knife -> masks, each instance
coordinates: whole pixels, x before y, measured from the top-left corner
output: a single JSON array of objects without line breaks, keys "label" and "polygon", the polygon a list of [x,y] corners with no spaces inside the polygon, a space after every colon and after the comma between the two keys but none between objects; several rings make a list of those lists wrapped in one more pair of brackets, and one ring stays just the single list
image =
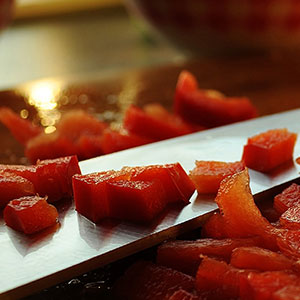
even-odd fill
[{"label": "knife", "polygon": [[[32,237],[25,236],[6,227],[2,218],[0,224],[0,243],[2,248],[0,258],[0,299],[20,298],[83,273],[160,243],[164,240],[196,228],[200,226],[208,214],[217,209],[213,195],[199,195],[195,192],[191,199],[191,203],[183,207],[172,207],[151,224],[147,226],[133,224],[133,223],[108,220],[96,225],[77,213],[72,203],[62,203],[59,208],[60,216],[60,228],[53,232],[42,233]],[[287,128],[293,132],[300,133],[300,109],[265,117],[208,130],[185,136],[151,144],[79,162],[83,174],[113,169],[117,170],[125,166],[134,166],[180,162],[187,172],[195,167],[195,160],[237,161],[241,159],[243,147],[249,137],[269,129],[280,128]],[[263,199],[266,195],[277,193],[289,183],[299,181],[299,166],[292,161],[275,170],[271,173],[265,174],[250,170],[250,187],[256,198]],[[295,145],[294,156],[300,156],[300,141]]]}]

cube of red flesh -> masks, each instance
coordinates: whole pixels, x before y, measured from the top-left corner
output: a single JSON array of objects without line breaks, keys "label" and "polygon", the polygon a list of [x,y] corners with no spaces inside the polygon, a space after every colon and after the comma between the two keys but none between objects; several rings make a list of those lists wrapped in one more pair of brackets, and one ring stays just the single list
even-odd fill
[{"label": "cube of red flesh", "polygon": [[[169,202],[173,202],[177,201],[188,202],[191,195],[194,191],[193,184],[183,169],[179,164],[172,164],[168,165],[158,165],[142,167],[126,167],[119,171],[111,171],[73,177],[73,182],[74,198],[77,211],[85,216],[94,222],[97,222],[106,217],[117,217],[113,215],[114,211],[121,213],[116,207],[118,202],[125,204],[124,200],[117,200],[121,198],[127,199],[131,195],[135,195],[133,199],[125,200],[129,203],[134,203],[132,201],[140,201],[145,204],[146,198],[150,205],[155,204],[153,208],[158,213],[158,207],[163,208]],[[152,202],[155,200],[150,200],[150,190],[157,192],[157,202]],[[123,188],[120,183],[115,183],[122,180]],[[151,212],[148,209],[148,212],[144,211],[146,215]],[[146,183],[141,185],[141,181]],[[86,195],[89,195],[88,201]],[[136,188],[137,187],[142,187],[142,189]],[[127,210],[129,215],[131,212]],[[113,210],[110,206],[113,205]]]},{"label": "cube of red flesh", "polygon": [[150,181],[154,178],[161,182],[164,187],[168,196],[168,202],[173,202],[182,201],[188,203],[191,197],[195,190],[195,186],[182,167],[178,162],[174,164],[158,165],[147,166],[143,167],[136,167],[130,168],[126,167],[121,170],[131,173],[130,174],[130,180],[135,180]]},{"label": "cube of red flesh", "polygon": [[0,208],[4,208],[8,203],[10,201],[14,199],[21,198],[19,197],[30,195],[34,195],[35,193],[34,185],[28,180],[20,176],[13,174],[5,172],[0,171],[0,188],[1,192],[0,199]]},{"label": "cube of red flesh", "polygon": [[298,277],[294,275],[284,271],[272,271],[268,272],[264,272],[260,273],[251,272],[246,276],[242,276],[240,282],[240,299],[251,299],[256,300],[273,299],[273,294],[277,291],[288,285],[294,284],[298,280]]},{"label": "cube of red flesh", "polygon": [[117,219],[141,222],[149,222],[165,208],[167,202],[166,199],[166,194],[161,183],[158,181],[146,182],[148,181],[129,181],[124,180],[120,181],[108,182],[107,187],[107,192],[109,196],[110,216]]},{"label": "cube of red flesh", "polygon": [[238,247],[233,250],[230,262],[232,266],[242,269],[251,269],[261,271],[269,271],[286,270],[290,270],[293,265],[293,261],[282,254],[277,252],[274,252],[270,250],[258,247],[247,247],[246,248],[244,244],[242,247]]},{"label": "cube of red flesh", "polygon": [[21,116],[12,111],[10,108],[5,107],[1,107],[0,110],[0,121],[10,130],[12,134],[16,139],[19,142],[24,145],[31,139],[40,134],[42,131],[41,127],[36,126],[32,124],[29,120],[23,119],[22,120]]},{"label": "cube of red flesh", "polygon": [[196,277],[196,288],[198,292],[219,290],[222,296],[222,299],[231,298],[236,298],[239,296],[240,282],[241,277],[246,275],[251,271],[237,269],[223,261],[217,260],[212,258],[204,257],[198,269]]},{"label": "cube of red flesh", "polygon": [[158,247],[156,260],[158,264],[166,266],[194,276],[195,276],[199,265],[202,259],[201,255],[213,257],[218,257],[224,260],[229,261],[233,250],[238,247],[247,245],[250,246],[254,246],[259,244],[259,239],[255,238],[233,239],[228,238],[219,240],[215,239],[201,239],[193,241],[187,241],[179,240],[167,242]]},{"label": "cube of red flesh", "polygon": [[167,115],[170,117],[161,119],[154,116],[137,107],[132,105],[126,111],[123,123],[124,128],[130,132],[134,134],[142,136],[151,139],[156,140],[161,140],[175,137],[187,134],[192,132],[195,130],[182,122],[176,122],[176,116]]},{"label": "cube of red flesh", "polygon": [[287,209],[296,205],[300,204],[300,185],[293,183],[279,194],[274,197],[274,207],[280,214],[284,213]]},{"label": "cube of red flesh", "polygon": [[48,195],[48,202],[53,202],[63,198],[67,198],[73,196],[72,181],[72,176],[76,174],[81,174],[81,171],[79,167],[78,161],[76,156],[70,156],[49,160],[37,161],[37,169],[36,173],[37,177],[35,178],[34,185],[36,186],[36,190],[41,196]]},{"label": "cube of red flesh", "polygon": [[73,187],[74,199],[76,210],[81,214],[96,223],[102,219],[108,217],[110,217],[111,213],[107,190],[107,183],[111,181],[125,179],[127,176],[121,172],[111,171],[105,171],[107,172],[102,172],[85,175],[74,175],[72,179]]},{"label": "cube of red flesh", "polygon": [[4,210],[4,219],[7,225],[15,230],[23,232],[26,234],[31,234],[42,230],[57,223],[58,213],[55,207],[47,203],[46,199],[38,196],[27,196],[21,198],[10,201]]},{"label": "cube of red flesh", "polygon": [[202,194],[203,193],[217,193],[220,183],[225,177],[241,171],[245,168],[244,162],[231,162],[209,161],[196,161],[196,167],[190,171],[189,175],[196,187],[198,193]]},{"label": "cube of red flesh", "polygon": [[279,248],[282,253],[288,257],[295,259],[300,259],[300,250],[299,252],[300,246],[300,231],[298,230],[284,230],[286,231],[282,231],[278,236],[277,239],[277,243]]},{"label": "cube of red flesh", "polygon": [[193,277],[174,270],[147,262],[137,262],[129,268],[123,276],[118,281],[114,288],[116,299],[131,300],[143,300],[147,299],[156,300],[166,300],[178,290],[184,290],[188,292],[193,292],[195,281]]},{"label": "cube of red flesh", "polygon": [[67,138],[58,134],[58,131],[50,134],[43,133],[29,140],[25,147],[25,154],[31,163],[35,164],[38,159],[54,159],[58,157],[73,155],[77,155],[77,147]]},{"label": "cube of red flesh", "polygon": [[245,163],[247,167],[263,172],[267,172],[292,159],[293,157],[294,146],[297,138],[297,134],[289,132],[286,128],[282,129],[275,129],[264,132],[250,138],[249,138],[247,143],[244,147],[242,159]]},{"label": "cube of red flesh", "polygon": [[299,230],[300,228],[300,203],[299,206],[297,206],[291,207],[284,212],[280,217],[280,225],[284,228],[296,230]]},{"label": "cube of red flesh", "polygon": [[0,165],[0,171],[17,175],[22,177],[33,183],[36,194],[37,193],[41,196],[47,196],[49,202],[53,202],[59,200],[63,198],[71,197],[73,193],[72,188],[72,176],[75,174],[79,174],[81,173],[76,156],[67,156],[69,157],[64,157],[50,160],[38,161],[36,165],[29,166],[13,165]]},{"label": "cube of red flesh", "polygon": [[107,129],[103,132],[101,144],[102,150],[104,154],[107,154],[139,146],[153,142],[153,140],[151,139],[145,138],[141,136],[130,133],[127,133],[110,129]]}]

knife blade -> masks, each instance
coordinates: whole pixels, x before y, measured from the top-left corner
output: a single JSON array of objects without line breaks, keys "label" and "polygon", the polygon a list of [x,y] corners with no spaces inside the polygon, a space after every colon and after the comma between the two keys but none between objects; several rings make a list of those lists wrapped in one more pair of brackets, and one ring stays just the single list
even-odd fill
[{"label": "knife blade", "polygon": [[[77,213],[73,205],[69,203],[60,206],[60,227],[57,231],[32,237],[27,237],[6,227],[2,219],[0,225],[0,241],[2,249],[0,259],[0,298],[19,298],[114,261],[157,244],[168,238],[172,237],[200,226],[206,216],[217,208],[212,195],[197,196],[196,192],[192,197],[190,205],[170,209],[151,225],[145,226],[124,222],[108,220],[96,225]],[[132,166],[180,162],[187,172],[193,168],[195,160],[209,160],[236,161],[241,159],[244,144],[250,136],[270,129],[287,127],[292,132],[300,133],[300,109],[222,127],[147,145],[80,162],[80,167],[83,174],[112,169],[119,169],[125,166]],[[253,194],[261,198],[288,183],[295,180],[299,181],[299,168],[296,163],[290,162],[273,172],[265,174],[250,170],[250,186]],[[296,142],[295,157],[300,153],[300,142]]]}]

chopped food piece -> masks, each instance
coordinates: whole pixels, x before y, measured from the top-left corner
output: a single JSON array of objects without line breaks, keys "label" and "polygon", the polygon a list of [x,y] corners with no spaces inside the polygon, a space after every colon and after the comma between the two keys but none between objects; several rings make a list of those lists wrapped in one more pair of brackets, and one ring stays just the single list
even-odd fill
[{"label": "chopped food piece", "polygon": [[38,159],[43,159],[54,158],[71,155],[77,155],[80,160],[82,159],[89,158],[90,153],[96,156],[102,154],[102,139],[100,139],[103,132],[108,126],[108,124],[99,120],[82,110],[73,110],[64,114],[57,125],[57,129],[54,133],[47,134],[43,132],[34,138],[28,141],[25,148],[25,153],[29,160],[34,163]]},{"label": "chopped food piece", "polygon": [[288,257],[296,259],[300,259],[300,231],[298,230],[284,230],[279,236],[278,234],[277,243],[279,248],[282,253]]},{"label": "chopped food piece", "polygon": [[283,213],[280,217],[280,225],[284,228],[286,228],[296,230],[300,230],[300,204],[297,206],[295,206],[290,208]]},{"label": "chopped food piece", "polygon": [[17,165],[0,165],[0,171],[11,175],[11,174],[23,177],[32,183],[34,187],[35,192],[42,196],[47,196],[49,202],[53,202],[61,199],[70,197],[73,195],[72,186],[72,176],[75,174],[79,174],[81,173],[76,156],[69,156],[60,158],[49,160],[38,161],[36,165],[27,166]]},{"label": "chopped food piece", "polygon": [[109,171],[105,172],[94,173],[85,175],[74,175],[72,179],[73,185],[74,199],[76,210],[81,214],[95,223],[99,222],[101,219],[106,218],[111,216],[110,206],[107,191],[107,183],[111,181],[118,180],[126,179],[127,176],[115,171]]},{"label": "chopped food piece", "polygon": [[143,300],[147,299],[156,300],[166,300],[179,290],[184,290],[191,293],[194,289],[195,279],[190,276],[163,266],[158,266],[149,262],[137,262],[127,270],[125,274],[121,277],[114,287],[116,299],[131,300]]},{"label": "chopped food piece", "polygon": [[126,111],[123,124],[125,129],[134,134],[158,141],[161,140],[175,137],[191,133],[197,131],[196,126],[191,126],[183,121],[177,116],[170,113],[161,106],[159,109],[161,110],[159,114],[153,114],[152,110],[148,108],[149,109],[144,110],[133,105],[131,105]]},{"label": "chopped food piece", "polygon": [[209,217],[203,225],[202,229],[202,233],[203,237],[207,237],[219,239],[226,238],[230,236],[230,229],[227,225],[225,220],[222,215],[218,212],[215,212]]},{"label": "chopped food piece", "polygon": [[53,202],[59,200],[63,198],[69,198],[73,196],[72,181],[72,176],[76,174],[81,174],[81,171],[79,167],[78,160],[76,156],[68,156],[54,159],[44,160],[38,161],[36,165],[36,176],[33,182],[37,191],[41,196],[48,195],[48,202]]},{"label": "chopped food piece", "polygon": [[196,167],[191,171],[190,171],[189,175],[196,187],[198,193],[202,194],[209,193],[217,193],[220,183],[225,177],[241,171],[245,168],[244,162],[231,162],[209,161],[196,161]]},{"label": "chopped food piece", "polygon": [[21,116],[17,114],[9,108],[5,107],[1,107],[0,110],[0,122],[2,122],[10,131],[17,141],[23,145],[24,145],[31,139],[38,135],[43,131],[40,127],[34,125],[28,120],[21,118]]},{"label": "chopped food piece", "polygon": [[255,203],[249,187],[249,178],[248,171],[246,168],[245,170],[227,177],[222,181],[217,195],[215,200],[219,207],[221,213],[229,229],[230,237],[237,237],[260,236],[265,242],[267,248],[272,247],[277,248],[276,237],[276,230],[262,215]]},{"label": "chopped food piece", "polygon": [[79,137],[84,136],[96,136],[101,135],[104,129],[108,128],[108,124],[99,120],[90,114],[82,110],[72,110],[65,113],[60,120],[57,125],[57,131],[63,136],[67,138],[76,143]]},{"label": "chopped food piece", "polygon": [[38,196],[27,196],[21,198],[10,201],[4,210],[4,219],[7,225],[15,230],[22,232],[26,234],[32,234],[42,230],[53,225],[57,224],[58,213],[55,207],[47,203],[46,199]]},{"label": "chopped food piece", "polygon": [[134,221],[141,220],[149,221],[156,215],[170,202],[178,202],[188,203],[195,189],[192,182],[179,163],[173,164],[138,167],[125,167],[120,171],[111,171],[90,174],[86,175],[77,175],[73,176],[73,180],[74,200],[77,211],[89,219],[96,223],[102,219],[108,217],[125,219]]},{"label": "chopped food piece", "polygon": [[294,284],[297,279],[297,276],[288,273],[284,271],[273,271],[268,272],[264,272],[260,273],[252,272],[247,275],[249,276],[242,276],[240,283],[240,299],[252,299],[257,300],[262,299],[272,299],[273,294],[277,291],[288,285]]},{"label": "chopped food piece", "polygon": [[300,204],[300,185],[293,183],[281,193],[275,196],[274,199],[274,208],[281,214],[282,214],[289,208]]},{"label": "chopped food piece", "polygon": [[0,209],[5,207],[11,200],[19,198],[23,196],[32,195],[36,194],[35,193],[35,189],[33,183],[28,180],[20,176],[13,174],[1,171],[0,172],[0,191],[1,189],[0,198]]},{"label": "chopped food piece", "polygon": [[244,147],[242,159],[245,163],[246,166],[255,170],[263,172],[268,172],[282,164],[292,159],[293,157],[294,146],[297,138],[297,134],[290,132],[285,128],[283,129],[275,129],[264,132],[249,138],[247,143]]},{"label": "chopped food piece", "polygon": [[153,140],[151,139],[145,138],[143,137],[132,133],[120,131],[116,131],[111,129],[106,129],[103,133],[101,143],[102,150],[104,154],[107,154],[127,149],[139,146],[153,142]]},{"label": "chopped food piece", "polygon": [[161,182],[166,192],[168,200],[166,201],[171,202],[183,201],[189,203],[191,197],[195,191],[195,187],[193,183],[183,168],[178,162],[173,164],[159,165],[154,165],[139,167],[129,167],[122,168],[123,172],[129,172],[131,180],[138,180],[147,181],[155,179]]},{"label": "chopped food piece", "polygon": [[280,253],[274,252],[270,250],[258,247],[253,246],[251,247],[243,245],[242,247],[238,247],[233,250],[230,262],[232,266],[242,269],[249,269],[261,271],[269,271],[290,270],[293,265],[293,261]]},{"label": "chopped food piece", "polygon": [[207,291],[219,291],[219,296],[221,297],[215,299],[238,298],[239,294],[240,282],[240,278],[250,273],[250,271],[246,270],[237,269],[223,261],[222,261],[207,257],[204,257],[198,269],[196,277],[196,288],[198,292]]},{"label": "chopped food piece", "polygon": [[237,238],[233,239],[229,238],[220,240],[207,238],[193,241],[178,240],[166,242],[158,247],[156,260],[157,264],[166,266],[191,275],[195,276],[199,265],[202,259],[201,255],[220,258],[224,260],[229,261],[233,250],[238,247],[245,246],[256,246],[260,243],[258,239],[248,238]]},{"label": "chopped food piece", "polygon": [[167,196],[165,190],[162,185],[158,180],[148,181],[136,181],[120,180],[107,183],[107,192],[109,196],[110,216],[121,220],[125,220],[141,222],[149,222],[163,210],[167,204],[166,201]]},{"label": "chopped food piece", "polygon": [[199,89],[196,78],[192,74],[187,71],[182,71],[179,76],[175,92],[174,111],[185,120],[207,127],[213,127],[227,124],[253,118],[257,116],[257,112],[255,108],[247,98],[228,98],[218,93],[210,93],[204,90]]},{"label": "chopped food piece", "polygon": [[66,156],[75,155],[77,151],[76,147],[74,145],[70,140],[65,137],[60,135],[57,131],[53,133],[49,134],[42,133],[33,138],[29,140],[25,147],[25,154],[29,161],[34,164],[40,159],[54,159],[58,157],[62,157]]}]

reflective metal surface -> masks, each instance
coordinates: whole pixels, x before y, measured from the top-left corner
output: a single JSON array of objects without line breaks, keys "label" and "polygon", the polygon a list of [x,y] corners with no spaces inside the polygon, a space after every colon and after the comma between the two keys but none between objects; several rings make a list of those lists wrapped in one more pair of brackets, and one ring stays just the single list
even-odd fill
[{"label": "reflective metal surface", "polygon": [[[0,243],[1,247],[0,264],[0,298],[20,297],[102,265],[113,261],[156,244],[166,239],[199,226],[206,214],[216,209],[216,205],[211,196],[197,196],[195,192],[190,204],[184,207],[173,207],[165,212],[149,226],[143,226],[122,222],[108,220],[96,225],[77,213],[71,203],[66,202],[61,204],[59,208],[60,216],[60,226],[34,236],[28,237],[18,233],[6,227],[1,218],[0,231]],[[300,109],[201,132],[186,136],[144,146],[81,162],[80,166],[84,174],[97,171],[112,169],[118,169],[126,165],[129,166],[180,162],[187,172],[193,168],[195,160],[212,160],[233,161],[240,160],[242,154],[243,146],[246,142],[248,137],[268,129],[285,127],[294,132],[300,132]],[[255,194],[279,184],[297,177],[300,169],[298,165],[292,162],[272,173],[262,174],[254,171],[250,171],[251,181],[251,189]],[[295,147],[295,159],[300,153],[300,140]]]}]

